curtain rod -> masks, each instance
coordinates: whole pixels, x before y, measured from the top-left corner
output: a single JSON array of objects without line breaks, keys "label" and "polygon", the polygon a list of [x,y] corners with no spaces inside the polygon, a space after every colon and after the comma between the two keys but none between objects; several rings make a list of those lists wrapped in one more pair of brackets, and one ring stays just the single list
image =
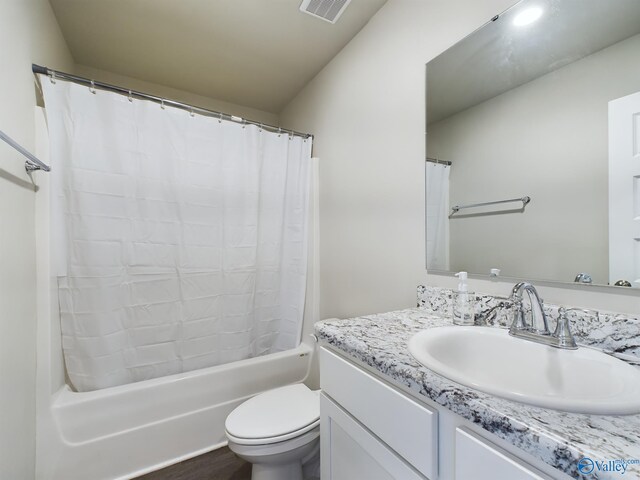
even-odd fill
[{"label": "curtain rod", "polygon": [[47,68],[36,64],[32,64],[32,70],[34,74],[39,74],[46,75],[53,81],[60,79],[87,86],[93,89],[98,89],[110,91],[131,97],[152,101],[164,106],[170,106],[184,110],[192,113],[196,113],[242,124],[249,124],[254,125],[271,132],[296,136],[304,138],[313,138],[312,134],[294,131],[225,113],[212,110],[164,98],[138,91],[102,82]]},{"label": "curtain rod", "polygon": [[450,161],[440,160],[435,158],[427,157],[426,156],[426,161],[428,162],[450,166],[452,165],[452,162]]}]

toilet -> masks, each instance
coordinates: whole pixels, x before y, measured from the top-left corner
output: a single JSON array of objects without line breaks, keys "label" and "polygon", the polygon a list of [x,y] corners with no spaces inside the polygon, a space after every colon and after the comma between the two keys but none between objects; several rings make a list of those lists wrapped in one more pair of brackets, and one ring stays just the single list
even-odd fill
[{"label": "toilet", "polygon": [[265,392],[246,401],[230,413],[225,422],[225,428],[229,449],[241,458],[253,464],[252,469],[252,480],[303,480],[302,466],[318,457],[319,449],[319,391],[313,391],[303,384],[294,384]]}]

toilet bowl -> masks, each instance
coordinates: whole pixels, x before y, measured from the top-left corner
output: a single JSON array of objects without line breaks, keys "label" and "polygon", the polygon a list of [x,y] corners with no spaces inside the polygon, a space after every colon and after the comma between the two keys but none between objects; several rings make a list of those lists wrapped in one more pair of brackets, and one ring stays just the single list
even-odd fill
[{"label": "toilet bowl", "polygon": [[226,419],[225,428],[230,450],[243,459],[253,464],[252,471],[252,480],[303,480],[302,468],[304,464],[317,456],[319,452],[319,391],[312,391],[303,384],[296,384],[265,392],[254,397],[237,407]]}]

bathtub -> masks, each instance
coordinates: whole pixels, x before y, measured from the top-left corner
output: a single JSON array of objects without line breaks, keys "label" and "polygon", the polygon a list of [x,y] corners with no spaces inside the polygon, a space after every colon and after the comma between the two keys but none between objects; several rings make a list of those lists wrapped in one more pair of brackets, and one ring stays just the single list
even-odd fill
[{"label": "bathtub", "polygon": [[47,437],[38,453],[38,478],[53,480],[98,480],[129,479],[226,445],[224,426],[225,418],[237,405],[254,395],[274,387],[303,381],[307,374],[313,347],[303,343],[296,349],[200,370],[84,393],[74,392],[66,385],[51,396],[47,426],[39,432]]}]

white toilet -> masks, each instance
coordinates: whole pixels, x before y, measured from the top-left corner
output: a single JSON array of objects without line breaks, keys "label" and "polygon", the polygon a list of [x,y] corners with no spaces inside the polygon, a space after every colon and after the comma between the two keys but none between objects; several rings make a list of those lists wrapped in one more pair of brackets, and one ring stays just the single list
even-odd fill
[{"label": "white toilet", "polygon": [[303,480],[302,465],[319,455],[319,391],[313,391],[303,384],[295,384],[265,392],[250,399],[233,410],[226,420],[225,427],[230,449],[241,458],[253,464],[252,471],[252,480]]}]

